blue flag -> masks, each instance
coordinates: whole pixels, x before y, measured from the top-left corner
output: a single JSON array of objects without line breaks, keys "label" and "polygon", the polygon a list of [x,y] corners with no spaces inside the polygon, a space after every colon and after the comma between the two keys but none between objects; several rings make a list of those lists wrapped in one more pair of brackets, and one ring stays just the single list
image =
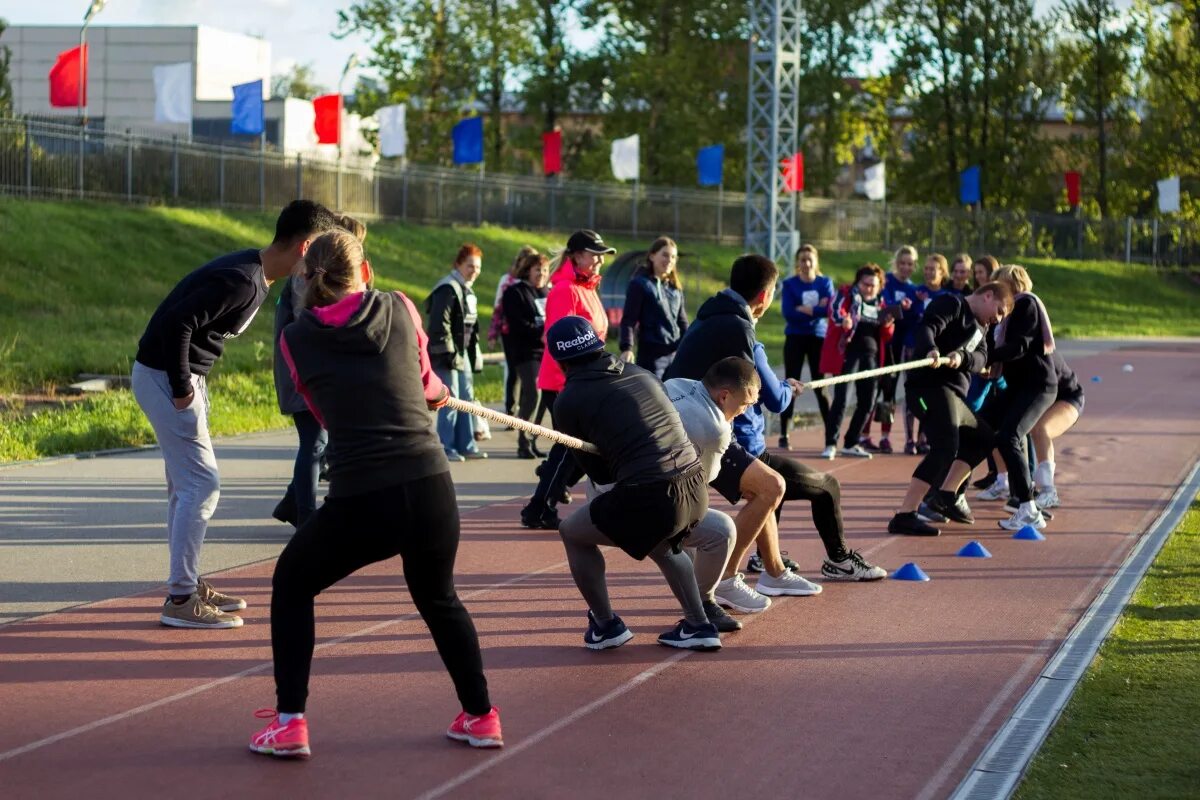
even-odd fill
[{"label": "blue flag", "polygon": [[699,186],[720,186],[723,182],[723,166],[724,146],[720,144],[699,149],[696,160]]},{"label": "blue flag", "polygon": [[453,145],[453,164],[470,164],[483,162],[483,117],[476,116],[462,120],[454,126],[452,133]]},{"label": "blue flag", "polygon": [[233,97],[231,115],[231,133],[236,134],[243,134],[260,135],[264,131],[262,94],[263,86],[262,80],[233,86]]},{"label": "blue flag", "polygon": [[967,168],[960,173],[960,203],[964,205],[975,205],[981,201],[981,177],[980,166],[976,165]]}]

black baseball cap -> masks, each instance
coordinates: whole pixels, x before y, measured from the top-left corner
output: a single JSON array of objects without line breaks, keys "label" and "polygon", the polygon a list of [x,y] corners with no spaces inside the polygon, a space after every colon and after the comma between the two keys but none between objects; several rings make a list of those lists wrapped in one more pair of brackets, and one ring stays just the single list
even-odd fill
[{"label": "black baseball cap", "polygon": [[587,229],[577,231],[571,235],[565,248],[567,252],[579,252],[584,251],[596,254],[615,254],[617,250],[606,245],[599,234]]}]

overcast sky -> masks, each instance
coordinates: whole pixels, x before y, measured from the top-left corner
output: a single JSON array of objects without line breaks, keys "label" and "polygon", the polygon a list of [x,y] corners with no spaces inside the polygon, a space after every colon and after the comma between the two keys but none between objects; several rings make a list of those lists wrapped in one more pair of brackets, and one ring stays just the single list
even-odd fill
[{"label": "overcast sky", "polygon": [[[272,74],[282,72],[297,63],[313,63],[319,83],[330,89],[334,89],[348,56],[357,49],[365,56],[370,52],[363,40],[353,37],[338,41],[331,35],[337,24],[337,9],[349,6],[349,0],[109,0],[103,11],[93,20],[93,24],[114,25],[184,25],[203,24],[234,32],[262,36],[272,44]],[[80,25],[90,0],[0,0],[0,17],[15,25],[59,24]],[[352,77],[345,86],[349,91],[354,82]]]}]

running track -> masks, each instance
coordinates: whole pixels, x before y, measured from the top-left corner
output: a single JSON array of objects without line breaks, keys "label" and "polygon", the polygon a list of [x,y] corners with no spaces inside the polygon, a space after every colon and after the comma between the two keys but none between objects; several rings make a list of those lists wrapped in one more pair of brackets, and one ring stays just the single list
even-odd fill
[{"label": "running track", "polygon": [[[244,751],[255,708],[273,704],[266,611],[272,562],[226,571],[216,584],[249,600],[244,629],[219,633],[163,629],[155,623],[158,592],[104,601],[0,628],[0,793],[4,798],[159,797],[183,793],[211,796],[580,798],[683,797],[933,798],[947,795],[1200,453],[1200,344],[1154,344],[1072,359],[1088,394],[1086,414],[1059,446],[1059,483],[1064,502],[1043,543],[1016,542],[994,525],[1001,510],[976,503],[977,524],[930,540],[891,537],[882,532],[914,462],[899,456],[832,464],[842,482],[850,543],[890,570],[915,559],[932,576],[931,583],[833,584],[819,597],[778,601],[714,654],[675,652],[653,642],[678,616],[653,568],[611,553],[609,571],[615,606],[638,636],[620,650],[593,654],[582,647],[583,609],[555,535],[525,531],[515,524],[520,498],[465,513],[457,584],[480,630],[494,700],[502,709],[507,748],[476,752],[441,737],[457,710],[452,690],[392,562],[347,579],[318,602],[318,650],[309,710],[314,756],[309,762],[282,763]],[[811,577],[820,565],[820,547],[806,513],[785,512],[785,546]],[[974,537],[996,556],[989,560],[958,559],[954,551]],[[798,455],[809,459],[819,445],[815,430],[804,435]]]}]

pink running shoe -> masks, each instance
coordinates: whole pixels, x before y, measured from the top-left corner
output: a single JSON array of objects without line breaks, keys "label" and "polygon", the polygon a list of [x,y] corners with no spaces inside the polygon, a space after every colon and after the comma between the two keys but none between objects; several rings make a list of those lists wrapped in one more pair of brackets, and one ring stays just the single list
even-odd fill
[{"label": "pink running shoe", "polygon": [[304,718],[292,719],[286,724],[280,724],[277,712],[272,709],[260,709],[255,712],[256,718],[272,720],[267,726],[252,736],[249,745],[251,751],[283,758],[308,758],[311,754],[308,737],[307,723]]},{"label": "pink running shoe", "polygon": [[498,708],[492,707],[487,715],[479,716],[471,715],[464,711],[458,715],[446,733],[449,738],[460,741],[467,742],[470,746],[478,748],[497,748],[503,746],[502,732]]}]

